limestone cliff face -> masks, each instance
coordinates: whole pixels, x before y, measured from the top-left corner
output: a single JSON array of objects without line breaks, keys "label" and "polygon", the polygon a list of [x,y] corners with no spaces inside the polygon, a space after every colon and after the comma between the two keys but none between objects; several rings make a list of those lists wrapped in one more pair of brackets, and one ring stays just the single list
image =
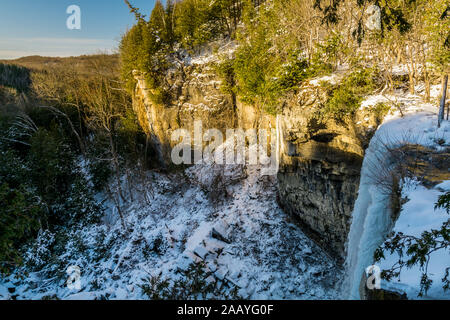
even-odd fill
[{"label": "limestone cliff face", "polygon": [[326,91],[320,87],[308,84],[300,88],[300,93],[287,102],[282,115],[282,128],[284,145],[280,157],[280,169],[278,174],[279,196],[279,201],[285,210],[298,218],[305,232],[339,261],[343,262],[345,255],[345,246],[351,223],[351,216],[359,187],[360,173],[365,149],[373,132],[370,128],[375,128],[377,120],[373,114],[362,110],[357,113],[354,118],[338,121],[330,117],[318,117],[317,112],[326,100]]},{"label": "limestone cliff face", "polygon": [[133,107],[144,130],[151,138],[161,153],[162,161],[166,162],[170,161],[170,154],[173,146],[180,142],[171,140],[172,134],[175,130],[182,128],[190,131],[192,137],[194,130],[194,122],[198,120],[202,121],[203,130],[214,128],[221,130],[228,128],[233,128],[238,124],[235,109],[235,104],[231,95],[225,94],[220,90],[220,81],[209,67],[201,65],[181,66],[177,69],[171,70],[167,76],[167,81],[170,85],[171,103],[167,105],[156,104],[151,101],[151,90],[147,86],[143,75],[137,72],[133,73],[138,83],[133,101]]},{"label": "limestone cliff face", "polygon": [[345,256],[345,245],[350,227],[351,215],[358,191],[361,167],[365,149],[377,123],[377,119],[368,112],[360,111],[351,119],[339,121],[329,118],[316,116],[327,98],[327,90],[317,85],[307,84],[300,88],[299,93],[286,100],[282,113],[276,117],[267,114],[253,106],[244,104],[220,90],[220,81],[212,69],[205,65],[195,65],[180,68],[169,73],[173,102],[168,106],[154,105],[149,98],[149,92],[141,75],[135,74],[138,81],[134,102],[134,106],[142,126],[160,148],[162,157],[168,161],[171,149],[177,142],[170,139],[172,131],[182,128],[193,131],[194,120],[203,120],[203,129],[216,128],[224,131],[228,128],[240,128],[245,130],[251,128],[278,129],[280,145],[278,149],[280,170],[278,174],[279,202],[286,212],[296,217],[307,234],[340,262]]}]

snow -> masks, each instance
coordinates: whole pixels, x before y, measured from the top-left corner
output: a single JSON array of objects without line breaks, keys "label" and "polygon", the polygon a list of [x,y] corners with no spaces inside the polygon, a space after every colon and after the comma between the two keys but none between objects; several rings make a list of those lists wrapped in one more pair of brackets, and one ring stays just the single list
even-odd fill
[{"label": "snow", "polygon": [[[440,140],[444,140],[447,146],[450,142],[450,122],[444,121],[441,128],[437,129],[437,104],[423,103],[420,96],[397,93],[388,99],[381,95],[370,96],[363,102],[362,107],[374,106],[379,102],[394,100],[401,104],[404,117],[401,117],[399,110],[394,110],[385,118],[384,122],[376,132],[366,152],[362,168],[359,193],[354,209],[352,223],[347,246],[347,256],[346,265],[348,277],[344,284],[344,288],[348,293],[350,299],[359,299],[359,288],[364,269],[373,264],[373,253],[384,241],[388,233],[392,230],[406,234],[418,235],[423,231],[441,225],[444,219],[449,218],[441,211],[434,211],[434,206],[441,189],[449,185],[449,180],[432,189],[427,189],[411,181],[403,186],[403,196],[411,200],[402,207],[400,217],[393,227],[389,214],[388,205],[389,198],[374,181],[371,177],[374,163],[382,162],[387,167],[389,163],[389,158],[386,153],[386,146],[393,146],[409,143],[419,144],[439,150],[444,148],[436,143]],[[433,275],[432,279],[436,280],[427,298],[450,298],[442,290],[441,280],[443,270],[450,265],[449,252],[440,251],[434,254],[430,271]],[[388,288],[405,289],[410,299],[417,298],[417,291],[420,274],[417,269],[413,268],[406,271],[400,282],[395,284],[382,282],[382,287]],[[381,267],[387,267],[393,263],[396,257],[388,257]],[[433,86],[434,99],[439,91]]]},{"label": "snow", "polygon": [[96,294],[91,292],[81,292],[83,293],[78,293],[70,295],[65,299],[68,300],[73,300],[77,301],[84,300],[93,300],[96,298]]},{"label": "snow", "polygon": [[405,64],[396,64],[392,69],[392,74],[396,76],[398,76],[407,75],[409,71],[408,70],[408,66]]},{"label": "snow", "polygon": [[[184,172],[168,174],[149,172],[148,179],[152,181],[153,197],[147,204],[138,191],[132,196],[134,200],[124,204],[123,210],[127,227],[123,228],[111,203],[107,202],[109,219],[107,224],[92,225],[68,232],[69,240],[58,257],[49,258],[42,257],[41,266],[28,269],[22,268],[12,275],[0,281],[0,299],[12,298],[5,291],[6,287],[15,287],[14,300],[51,298],[83,300],[102,299],[147,299],[140,286],[151,276],[174,281],[184,278],[183,270],[187,270],[192,263],[205,262],[206,281],[223,285],[225,293],[237,288],[240,297],[251,299],[339,299],[337,284],[343,274],[341,269],[293,223],[276,202],[276,176],[262,176],[260,166],[249,166],[240,168],[245,174],[239,173],[226,187],[225,193],[213,195],[195,177],[194,172],[203,176],[214,175],[217,167],[197,164]],[[81,271],[81,290],[69,290],[66,285],[67,277],[66,271],[69,266],[78,266]],[[51,244],[55,234],[42,234],[38,243],[40,247],[28,252],[36,258]],[[213,237],[213,229],[228,239],[228,243]],[[26,271],[30,271],[29,275],[22,280],[18,277]]]},{"label": "snow", "polygon": [[236,50],[238,45],[236,41],[218,41],[217,43],[219,47],[216,53],[212,54],[211,50],[205,50],[199,54],[192,57],[188,55],[185,59],[186,65],[205,65],[211,63],[219,62],[222,57],[226,57],[231,58]]},{"label": "snow", "polygon": [[310,84],[314,86],[320,86],[322,82],[327,82],[333,85],[335,85],[341,81],[339,80],[343,77],[342,76],[335,73],[333,73],[333,74],[313,79],[309,81]]},{"label": "snow", "polygon": [[[444,209],[434,210],[434,205],[442,193],[437,188],[450,190],[450,188],[443,188],[442,184],[433,189],[428,189],[418,184],[412,183],[409,188],[403,191],[403,196],[410,199],[403,207],[401,215],[395,225],[393,232],[402,232],[407,235],[420,237],[423,231],[437,230],[441,228],[442,224],[450,218]],[[450,299],[450,292],[444,292],[441,281],[444,277],[446,268],[450,266],[450,254],[449,250],[441,250],[435,252],[431,255],[430,262],[428,269],[433,285],[427,293],[426,299]],[[408,297],[413,298],[418,296],[420,285],[420,276],[421,272],[419,266],[414,267],[402,270],[400,281],[392,283],[386,283],[385,287],[392,290],[396,290],[400,289],[407,293]],[[399,258],[397,253],[390,255],[386,255],[386,260],[381,261],[380,267],[386,269],[392,266]],[[445,182],[448,185],[450,181]]]}]

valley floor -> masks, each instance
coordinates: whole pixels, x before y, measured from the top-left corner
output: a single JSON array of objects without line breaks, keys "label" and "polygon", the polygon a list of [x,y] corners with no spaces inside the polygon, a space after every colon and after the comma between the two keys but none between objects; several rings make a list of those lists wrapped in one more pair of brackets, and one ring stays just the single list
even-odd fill
[{"label": "valley floor", "polygon": [[[149,178],[153,180],[153,196],[150,204],[138,205],[144,201],[135,201],[126,207],[126,231],[115,213],[110,210],[111,222],[84,228],[73,233],[57,263],[48,263],[40,271],[31,273],[22,280],[15,279],[20,273],[14,274],[0,285],[0,298],[30,299],[54,298],[61,299],[147,299],[140,286],[147,283],[149,277],[173,281],[187,279],[186,271],[194,263],[204,266],[200,276],[215,289],[203,296],[199,294],[190,298],[227,298],[237,297],[255,299],[339,299],[337,284],[343,273],[324,252],[308,239],[280,208],[276,202],[276,177],[261,177],[258,167],[246,167],[244,179],[226,187],[227,198],[221,201],[210,197],[190,176],[189,172],[170,175],[150,173]],[[79,267],[81,272],[81,290],[69,290],[66,285],[67,278],[66,269],[71,265]],[[40,240],[42,247],[34,252],[44,252],[53,235],[43,234]],[[136,194],[135,199],[141,198]]]}]

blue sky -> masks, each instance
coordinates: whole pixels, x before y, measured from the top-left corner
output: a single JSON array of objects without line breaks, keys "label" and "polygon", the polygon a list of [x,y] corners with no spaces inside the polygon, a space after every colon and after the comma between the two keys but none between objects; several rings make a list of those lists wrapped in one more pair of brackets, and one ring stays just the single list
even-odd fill
[{"label": "blue sky", "polygon": [[[69,56],[93,53],[101,51],[112,51],[117,48],[120,37],[126,30],[134,24],[134,15],[130,14],[128,8],[123,0],[0,0],[0,59],[9,59],[32,55],[55,56]],[[70,5],[78,5],[81,9],[81,30],[70,30],[65,26],[69,15],[65,12]],[[154,6],[155,0],[131,0],[130,2],[148,16]]]}]

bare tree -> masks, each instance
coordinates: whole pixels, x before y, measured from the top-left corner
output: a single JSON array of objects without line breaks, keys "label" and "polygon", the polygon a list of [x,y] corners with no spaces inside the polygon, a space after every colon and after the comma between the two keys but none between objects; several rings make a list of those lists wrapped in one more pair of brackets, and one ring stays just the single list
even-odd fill
[{"label": "bare tree", "polygon": [[101,160],[109,161],[112,165],[116,182],[116,188],[114,197],[112,191],[110,193],[115,203],[123,225],[125,226],[125,222],[121,207],[121,202],[126,201],[122,188],[121,177],[121,171],[118,151],[114,140],[114,136],[116,124],[122,116],[122,112],[126,109],[127,99],[126,93],[122,90],[116,90],[114,87],[114,79],[111,79],[105,71],[100,69],[98,65],[94,65],[97,71],[93,78],[83,82],[80,87],[83,98],[88,108],[87,112],[86,121],[88,125],[95,129],[104,131],[108,139],[110,158]]}]

